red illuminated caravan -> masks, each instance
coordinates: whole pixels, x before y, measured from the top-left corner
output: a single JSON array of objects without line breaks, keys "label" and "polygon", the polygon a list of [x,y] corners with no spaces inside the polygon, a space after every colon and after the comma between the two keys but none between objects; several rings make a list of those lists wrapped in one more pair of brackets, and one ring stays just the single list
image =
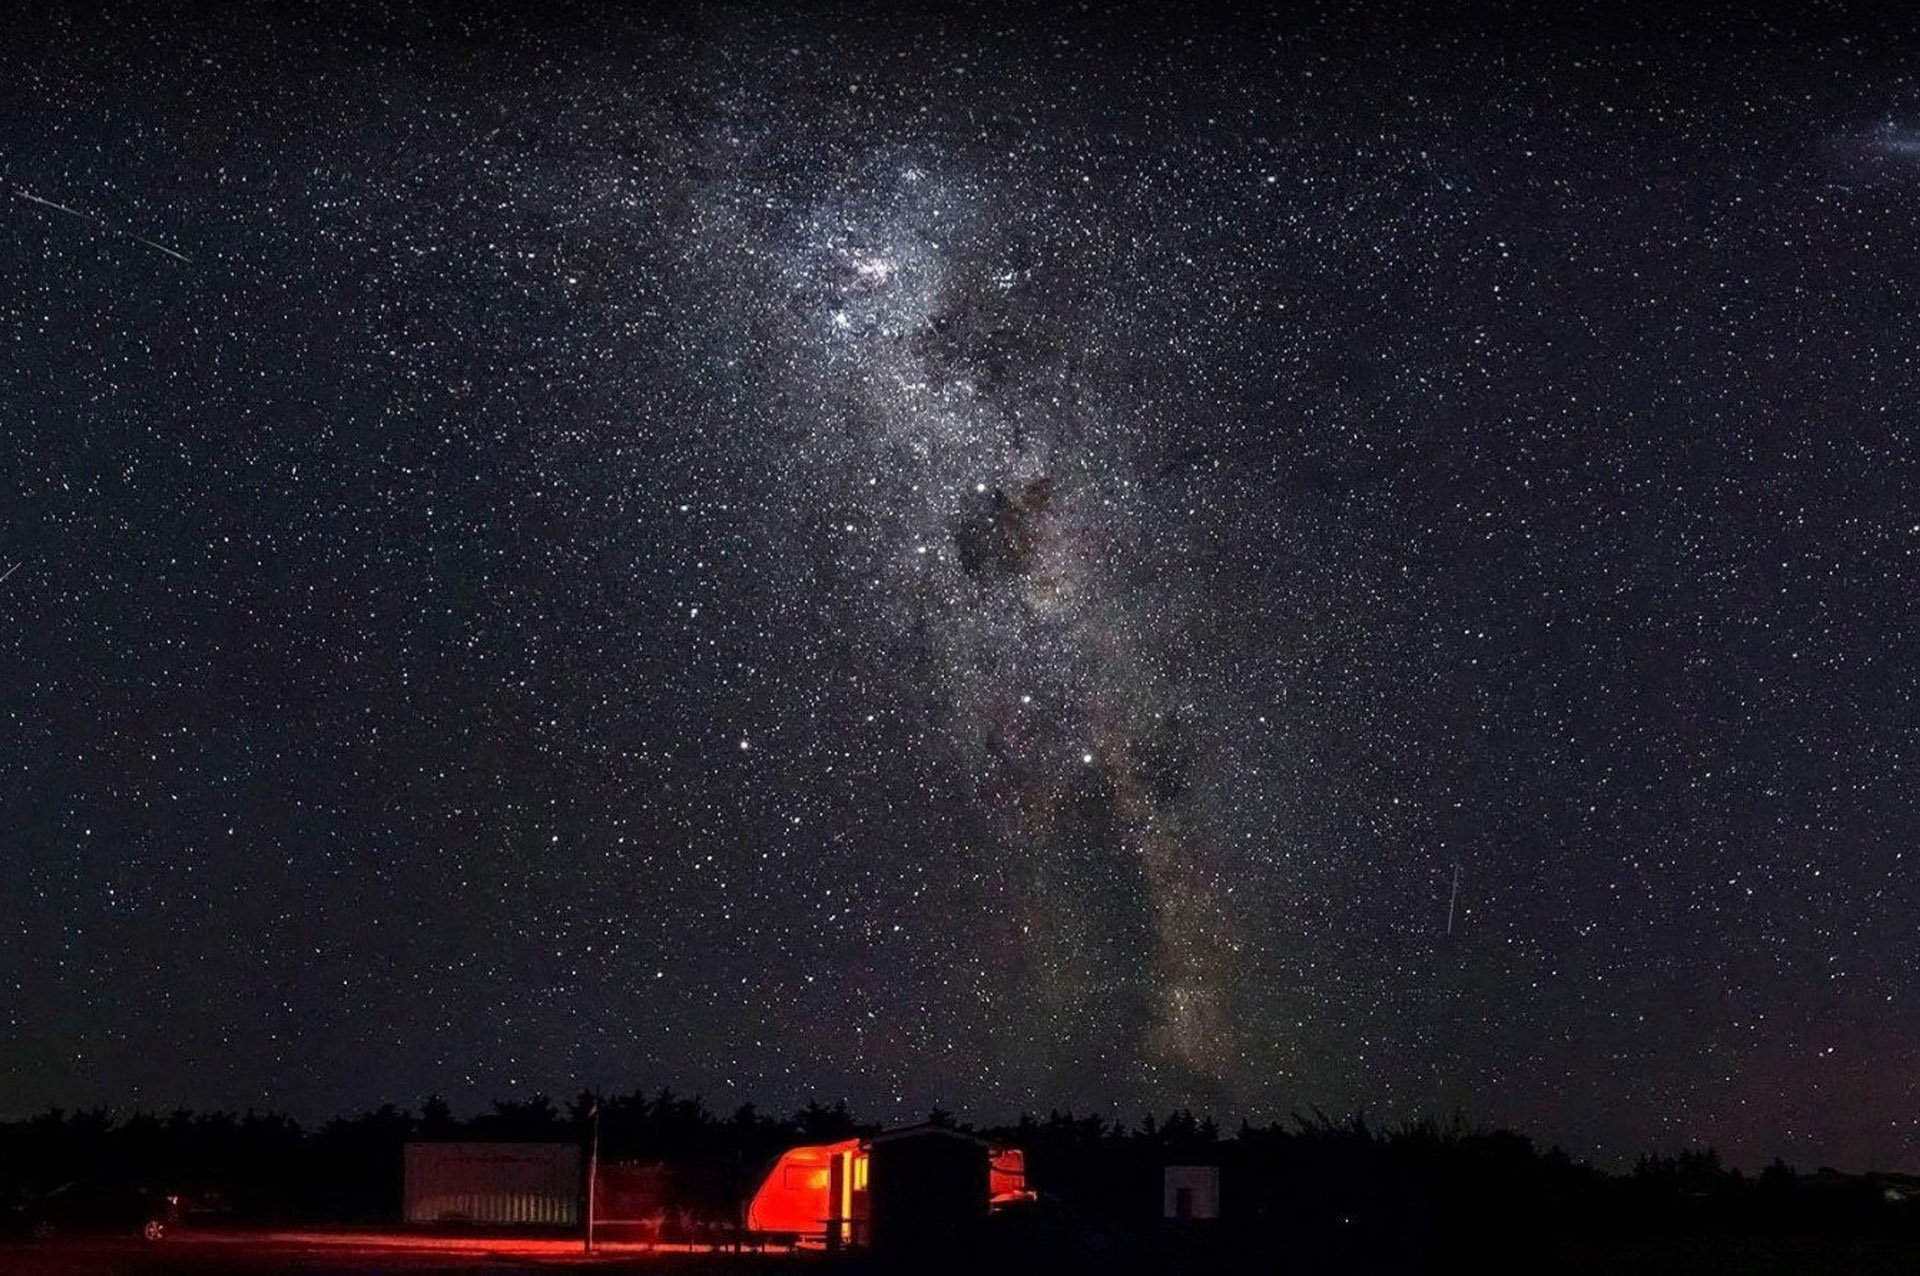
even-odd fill
[{"label": "red illuminated caravan", "polygon": [[1023,1148],[996,1146],[991,1149],[989,1166],[990,1202],[993,1207],[1034,1200],[1036,1194],[1027,1188]]},{"label": "red illuminated caravan", "polygon": [[868,1155],[862,1139],[848,1139],[831,1144],[798,1146],[782,1153],[751,1200],[746,1218],[749,1231],[835,1247],[863,1240],[867,1198]]}]

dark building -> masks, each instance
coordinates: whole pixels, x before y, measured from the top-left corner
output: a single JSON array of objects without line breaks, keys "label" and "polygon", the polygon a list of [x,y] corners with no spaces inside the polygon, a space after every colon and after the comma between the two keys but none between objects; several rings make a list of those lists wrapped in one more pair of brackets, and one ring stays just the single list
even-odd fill
[{"label": "dark building", "polygon": [[919,1125],[876,1136],[870,1143],[869,1214],[872,1246],[877,1250],[898,1253],[935,1251],[951,1247],[972,1237],[988,1218],[990,1195],[990,1146],[985,1140],[945,1126]]}]

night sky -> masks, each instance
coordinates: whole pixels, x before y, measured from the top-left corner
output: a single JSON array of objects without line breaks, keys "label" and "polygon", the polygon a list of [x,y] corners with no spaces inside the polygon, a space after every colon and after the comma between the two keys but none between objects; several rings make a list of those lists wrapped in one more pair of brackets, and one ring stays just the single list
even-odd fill
[{"label": "night sky", "polygon": [[1920,83],[1913,35],[1824,10],[1797,18],[1492,15],[1474,25],[1312,4],[1264,22],[1198,24],[1176,8],[1052,15],[710,5],[682,9],[207,17],[197,10],[11,19],[0,57],[0,1048],[0,1105],[274,1106],[308,1118],[441,1092],[455,1102],[659,1084],[774,1110],[843,1097],[873,1119],[1203,1106],[1224,1118],[1464,1110],[1602,1160],[1709,1141],[1734,1160],[1920,1169],[1920,282]]}]

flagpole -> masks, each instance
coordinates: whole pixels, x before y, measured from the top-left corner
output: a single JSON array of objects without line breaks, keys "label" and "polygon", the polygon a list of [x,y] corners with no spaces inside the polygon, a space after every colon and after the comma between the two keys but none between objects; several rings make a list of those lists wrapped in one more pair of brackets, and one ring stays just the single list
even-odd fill
[{"label": "flagpole", "polygon": [[591,1111],[592,1127],[588,1167],[584,1245],[584,1253],[593,1253],[597,1178],[597,1167],[600,1124],[600,1102],[596,1094]]}]

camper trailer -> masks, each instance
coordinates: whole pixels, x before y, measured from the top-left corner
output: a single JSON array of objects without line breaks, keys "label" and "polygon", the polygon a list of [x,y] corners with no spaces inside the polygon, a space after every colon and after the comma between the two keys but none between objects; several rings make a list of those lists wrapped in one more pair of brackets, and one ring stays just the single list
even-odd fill
[{"label": "camper trailer", "polygon": [[966,1132],[925,1124],[873,1136],[792,1148],[777,1157],[748,1206],[747,1230],[762,1241],[836,1249],[874,1245],[895,1250],[941,1243],[985,1219],[990,1211],[1033,1196],[1026,1183],[1024,1152],[1020,1148],[995,1146]]}]

